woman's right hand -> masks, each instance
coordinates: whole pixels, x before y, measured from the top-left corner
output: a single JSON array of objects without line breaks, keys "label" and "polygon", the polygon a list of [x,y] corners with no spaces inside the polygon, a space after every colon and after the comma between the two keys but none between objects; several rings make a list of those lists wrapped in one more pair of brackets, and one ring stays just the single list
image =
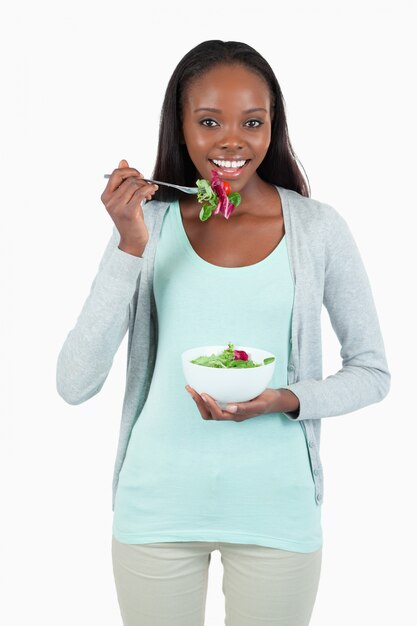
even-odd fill
[{"label": "woman's right hand", "polygon": [[141,256],[149,239],[149,235],[145,222],[141,204],[145,199],[150,200],[159,187],[157,185],[148,183],[143,180],[143,176],[138,170],[129,167],[126,160],[120,160],[119,168],[114,170],[109,179],[101,199],[120,234],[119,249],[135,256]]}]

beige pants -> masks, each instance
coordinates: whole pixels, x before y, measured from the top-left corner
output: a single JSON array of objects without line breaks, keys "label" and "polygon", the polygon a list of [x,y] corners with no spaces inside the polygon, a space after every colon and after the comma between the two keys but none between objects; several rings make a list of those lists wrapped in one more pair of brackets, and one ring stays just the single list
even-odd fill
[{"label": "beige pants", "polygon": [[205,607],[208,581],[208,571],[212,551],[219,549],[224,570],[223,577],[223,591],[225,598],[225,626],[308,626],[311,617],[319,582],[321,563],[321,550],[310,553],[299,553],[255,545],[209,542],[168,542],[148,544],[122,544],[112,537],[113,569],[118,599],[124,626],[204,626]]}]

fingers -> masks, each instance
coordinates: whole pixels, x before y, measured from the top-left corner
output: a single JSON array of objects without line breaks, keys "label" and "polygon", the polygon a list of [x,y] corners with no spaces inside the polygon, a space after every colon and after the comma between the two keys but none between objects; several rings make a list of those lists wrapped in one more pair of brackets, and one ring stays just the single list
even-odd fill
[{"label": "fingers", "polygon": [[142,178],[136,177],[129,177],[124,180],[122,185],[117,189],[114,195],[115,199],[119,201],[123,201],[124,204],[128,204],[133,200],[136,202],[139,197],[140,200],[145,199],[150,200],[159,187],[155,184],[145,182]]},{"label": "fingers", "polygon": [[213,419],[218,420],[222,419],[227,418],[227,412],[223,411],[218,404],[212,397],[207,394],[201,394],[204,405],[211,415]]},{"label": "fingers", "polygon": [[109,179],[101,198],[105,205],[110,199],[114,202],[128,204],[133,199],[136,201],[139,197],[139,201],[144,199],[151,200],[153,196],[158,189],[158,185],[146,182],[143,178],[143,176],[137,169],[124,167],[120,168],[114,170]]},{"label": "fingers", "polygon": [[248,418],[244,415],[238,415],[234,412],[226,411],[221,409],[216,400],[207,394],[199,394],[187,384],[185,388],[196,403],[201,415],[203,419],[220,420],[228,420],[241,421]]},{"label": "fingers", "polygon": [[149,234],[144,219],[142,207],[144,200],[151,200],[159,186],[145,181],[142,174],[136,168],[129,168],[127,160],[121,160],[118,167],[114,170],[110,177],[106,187],[101,196],[101,200],[120,234],[120,249],[136,256],[141,256],[149,238]]},{"label": "fingers", "polygon": [[209,410],[201,396],[193,389],[187,385],[185,388],[195,402],[198,408],[203,419],[213,419]]},{"label": "fingers", "polygon": [[[127,160],[120,160],[118,168],[114,169],[108,180],[108,182],[105,191],[110,194],[114,192],[126,179],[130,178],[143,179],[143,175],[135,168],[129,167]],[[143,184],[149,184],[148,182]]]}]

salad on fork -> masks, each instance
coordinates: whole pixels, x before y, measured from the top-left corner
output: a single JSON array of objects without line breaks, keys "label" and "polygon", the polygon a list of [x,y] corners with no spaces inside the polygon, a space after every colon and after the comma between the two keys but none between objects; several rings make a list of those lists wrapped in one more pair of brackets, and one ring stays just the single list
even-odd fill
[{"label": "salad on fork", "polygon": [[196,184],[198,189],[197,196],[198,201],[203,204],[199,217],[201,221],[206,221],[211,215],[221,213],[227,220],[235,208],[241,203],[241,195],[237,192],[231,192],[230,184],[226,181],[222,181],[216,171],[212,170],[211,182],[205,179],[196,180]]}]

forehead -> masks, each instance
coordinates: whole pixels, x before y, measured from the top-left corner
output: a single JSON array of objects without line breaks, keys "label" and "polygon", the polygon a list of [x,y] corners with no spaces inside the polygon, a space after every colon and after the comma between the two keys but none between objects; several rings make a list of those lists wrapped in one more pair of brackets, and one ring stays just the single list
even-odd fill
[{"label": "forehead", "polygon": [[270,94],[269,87],[265,79],[252,69],[240,64],[222,64],[214,67],[192,80],[188,85],[184,93],[183,102],[185,106],[199,107],[204,106],[215,108],[222,108],[229,105],[241,108],[252,108],[258,105],[270,110]]}]

